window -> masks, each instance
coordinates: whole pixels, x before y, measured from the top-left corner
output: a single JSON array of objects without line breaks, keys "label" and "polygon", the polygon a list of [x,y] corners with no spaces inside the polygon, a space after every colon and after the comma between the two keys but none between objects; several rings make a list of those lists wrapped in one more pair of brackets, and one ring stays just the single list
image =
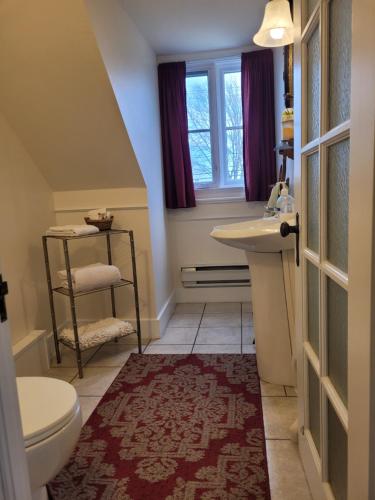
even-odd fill
[{"label": "window", "polygon": [[243,135],[242,112],[240,58],[222,61],[200,62],[188,63],[187,82],[186,80],[189,141],[195,189],[242,188],[244,184],[243,165]]}]

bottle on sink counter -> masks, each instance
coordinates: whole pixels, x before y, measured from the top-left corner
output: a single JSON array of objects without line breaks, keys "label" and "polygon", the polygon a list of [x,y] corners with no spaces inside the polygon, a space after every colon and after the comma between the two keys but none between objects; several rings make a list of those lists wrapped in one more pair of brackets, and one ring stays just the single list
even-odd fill
[{"label": "bottle on sink counter", "polygon": [[284,214],[293,213],[295,210],[294,202],[294,198],[289,195],[288,187],[285,183],[283,189],[282,187],[281,193],[277,200],[276,205],[276,209],[277,207],[279,214]]}]

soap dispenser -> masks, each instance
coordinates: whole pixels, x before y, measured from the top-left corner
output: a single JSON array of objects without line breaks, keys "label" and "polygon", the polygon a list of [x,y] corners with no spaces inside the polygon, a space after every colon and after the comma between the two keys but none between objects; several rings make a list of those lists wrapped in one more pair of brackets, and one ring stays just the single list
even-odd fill
[{"label": "soap dispenser", "polygon": [[289,195],[288,187],[285,183],[283,189],[282,187],[281,193],[276,203],[276,207],[278,210],[280,214],[293,213],[294,211],[294,198]]}]

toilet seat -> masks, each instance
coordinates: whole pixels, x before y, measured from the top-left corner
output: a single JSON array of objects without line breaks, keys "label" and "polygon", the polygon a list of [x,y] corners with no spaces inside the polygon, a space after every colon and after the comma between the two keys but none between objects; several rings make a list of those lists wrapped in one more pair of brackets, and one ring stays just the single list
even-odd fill
[{"label": "toilet seat", "polygon": [[17,385],[23,433],[26,448],[36,444],[56,433],[64,427],[79,411],[79,400],[76,391],[73,386],[63,381],[56,379],[44,377],[17,377]]}]

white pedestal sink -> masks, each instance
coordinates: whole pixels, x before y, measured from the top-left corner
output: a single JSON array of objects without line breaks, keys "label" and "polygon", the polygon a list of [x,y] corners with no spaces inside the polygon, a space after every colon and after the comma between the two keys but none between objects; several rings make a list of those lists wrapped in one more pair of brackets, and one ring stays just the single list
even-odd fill
[{"label": "white pedestal sink", "polygon": [[226,245],[245,250],[249,264],[252,286],[252,294],[254,327],[259,375],[262,380],[275,384],[295,386],[295,369],[293,360],[294,340],[294,237],[282,238],[280,234],[280,225],[284,220],[291,225],[295,225],[295,214],[289,214],[281,218],[271,217],[235,224],[215,227],[211,234],[214,239]]}]

